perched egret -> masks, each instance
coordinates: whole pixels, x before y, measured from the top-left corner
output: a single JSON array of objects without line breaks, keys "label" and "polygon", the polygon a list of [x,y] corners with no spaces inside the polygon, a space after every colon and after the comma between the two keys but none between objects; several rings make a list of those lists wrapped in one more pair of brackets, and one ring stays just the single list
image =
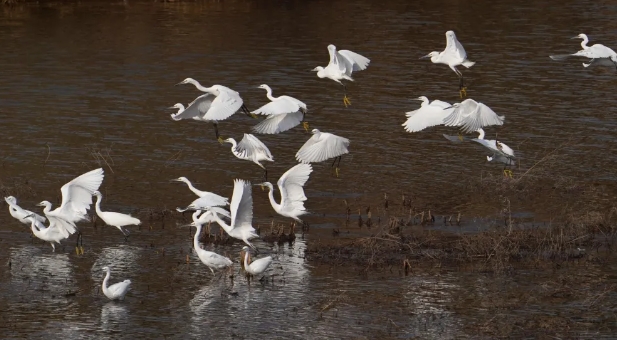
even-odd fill
[{"label": "perched egret", "polygon": [[337,178],[339,175],[339,170],[341,155],[349,153],[348,149],[350,142],[348,139],[334,135],[335,134],[321,132],[317,129],[312,130],[313,135],[299,150],[296,154],[296,159],[303,163],[310,163],[321,162],[334,157],[334,161],[331,166],[334,167],[337,159],[339,159],[335,169]]},{"label": "perched egret", "polygon": [[244,134],[243,139],[238,143],[232,138],[228,138],[223,142],[232,144],[231,151],[233,155],[240,159],[245,160],[252,161],[263,169],[264,169],[264,177],[267,181],[267,168],[259,162],[262,161],[267,161],[274,162],[273,157],[266,145],[261,142],[258,138],[251,134]]},{"label": "perched egret", "polygon": [[308,112],[306,104],[295,98],[285,95],[273,98],[271,89],[268,85],[264,84],[258,87],[267,91],[266,96],[271,102],[266,104],[251,113],[269,116],[264,120],[252,128],[254,132],[262,134],[277,134],[289,130],[304,121],[303,127],[308,131],[308,123],[304,120],[306,112]]},{"label": "perched egret", "polygon": [[459,103],[455,103],[450,107],[455,109],[444,119],[444,124],[447,126],[459,126],[463,132],[470,133],[476,131],[483,127],[495,125],[503,125],[505,117],[503,116],[498,116],[494,111],[484,104],[471,99],[467,99]]},{"label": "perched egret", "polygon": [[433,126],[444,124],[444,119],[450,115],[454,109],[453,109],[451,104],[438,100],[434,100],[429,103],[429,98],[422,96],[415,99],[422,101],[421,107],[419,109],[405,113],[408,118],[406,122],[402,124],[407,132],[417,132]]},{"label": "perched egret", "polygon": [[124,214],[115,212],[107,212],[101,211],[100,204],[102,199],[102,195],[98,190],[93,193],[97,198],[95,208],[97,214],[99,218],[103,220],[105,224],[116,227],[122,232],[126,239],[130,233],[128,229],[124,228],[125,226],[132,225],[140,225],[142,221],[129,215]]},{"label": "perched egret", "polygon": [[229,205],[228,198],[223,197],[219,195],[209,192],[196,189],[189,180],[185,177],[180,177],[171,181],[183,182],[187,184],[190,190],[198,196],[198,197],[203,198],[203,201],[206,206],[224,206]]},{"label": "perched egret", "polygon": [[589,40],[586,34],[581,33],[577,36],[572,38],[573,39],[579,38],[584,40],[581,43],[582,50],[572,54],[558,55],[551,55],[550,58],[554,60],[562,60],[571,56],[576,56],[585,57],[590,59],[589,63],[582,63],[584,67],[588,67],[592,65],[597,65],[617,67],[617,53],[612,49],[601,44],[595,44],[589,47],[587,45]]},{"label": "perched egret", "polygon": [[110,268],[106,266],[101,269],[107,273],[103,281],[102,286],[102,290],[105,296],[112,300],[123,300],[129,289],[131,282],[130,280],[126,280],[121,282],[116,283],[108,287],[107,285],[110,277]]},{"label": "perched egret", "polygon": [[299,217],[307,213],[303,203],[308,199],[304,193],[303,187],[309,178],[309,176],[313,170],[310,164],[306,164],[300,163],[285,172],[277,182],[281,197],[280,204],[275,201],[273,193],[273,185],[269,182],[265,182],[260,184],[269,188],[269,200],[274,210],[280,215],[291,218],[298,222],[302,222]]},{"label": "perched egret", "polygon": [[273,261],[273,258],[270,256],[265,257],[249,262],[249,258],[251,249],[245,246],[241,249],[245,252],[244,259],[244,270],[251,275],[258,275],[263,274]]},{"label": "perched egret", "polygon": [[4,198],[8,205],[11,216],[18,220],[22,223],[28,225],[32,224],[32,220],[35,220],[35,225],[39,228],[45,228],[44,224],[47,220],[46,218],[28,210],[26,210],[17,205],[17,199],[13,196],[9,196]]},{"label": "perched egret", "polygon": [[461,65],[467,68],[472,67],[475,63],[467,59],[467,54],[462,44],[458,41],[454,32],[448,30],[445,34],[447,43],[446,48],[441,52],[434,51],[421,58],[431,58],[431,63],[440,63],[448,65],[459,77],[459,81],[460,97],[463,98],[466,94],[466,89],[463,76],[461,72],[455,67]]},{"label": "perched egret", "polygon": [[199,242],[199,237],[202,231],[202,226],[204,222],[196,217],[202,212],[198,210],[193,215],[193,223],[191,223],[191,226],[195,226],[197,230],[195,234],[193,243],[195,251],[202,263],[206,265],[211,271],[214,276],[214,269],[223,269],[232,265],[233,263],[230,259],[224,256],[206,250],[201,248]]},{"label": "perched egret", "polygon": [[[45,207],[43,211],[50,222],[50,227],[55,227],[60,228],[62,233],[67,233],[71,234],[78,232],[78,237],[77,242],[81,241],[81,235],[76,228],[75,223],[83,220],[88,220],[87,211],[92,203],[92,194],[97,191],[103,180],[104,176],[104,172],[102,168],[98,168],[81,175],[61,187],[62,199],[61,206],[51,211],[52,204],[46,200],[38,204]],[[78,243],[76,246],[76,252],[83,254],[83,246]]]},{"label": "perched egret", "polygon": [[55,243],[60,244],[60,241],[68,238],[70,234],[67,230],[63,228],[58,224],[51,225],[48,227],[41,225],[41,223],[36,220],[34,213],[25,216],[25,219],[29,220],[31,225],[31,230],[34,236],[44,241],[49,242],[52,248],[55,253]]},{"label": "perched egret", "polygon": [[346,93],[346,86],[340,81],[343,80],[353,81],[353,78],[351,78],[352,72],[356,71],[365,70],[371,61],[367,58],[354,52],[347,50],[341,50],[337,51],[334,45],[331,44],[327,46],[330,57],[329,64],[324,68],[320,66],[316,67],[311,71],[317,71],[317,76],[320,78],[329,78],[339,83],[344,87],[345,93],[343,101],[345,106],[352,105]]},{"label": "perched egret", "polygon": [[489,162],[493,160],[504,164],[504,175],[507,176],[512,177],[512,173],[510,169],[506,170],[506,166],[510,166],[515,164],[514,161],[515,157],[514,152],[510,147],[503,143],[499,141],[495,140],[490,140],[484,139],[485,135],[485,131],[481,128],[476,131],[480,134],[477,138],[471,139],[471,141],[478,143],[487,149],[493,154],[486,157]]}]

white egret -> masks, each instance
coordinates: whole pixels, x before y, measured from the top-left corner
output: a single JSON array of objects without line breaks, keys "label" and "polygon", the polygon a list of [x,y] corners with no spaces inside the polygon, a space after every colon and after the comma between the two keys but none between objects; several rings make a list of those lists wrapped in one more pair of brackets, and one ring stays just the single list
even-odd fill
[{"label": "white egret", "polygon": [[472,67],[475,63],[467,59],[467,54],[462,44],[458,41],[454,32],[448,30],[445,34],[447,43],[446,48],[441,52],[434,51],[421,58],[431,58],[431,63],[440,63],[448,65],[459,77],[459,81],[460,97],[463,98],[466,94],[466,89],[463,76],[461,72],[455,67],[461,65],[467,68]]},{"label": "white egret", "polygon": [[[38,204],[45,207],[43,211],[50,222],[50,227],[56,227],[61,229],[63,234],[66,233],[72,234],[78,231],[74,223],[84,220],[89,220],[87,211],[92,203],[92,194],[97,191],[103,180],[104,176],[104,172],[102,168],[98,168],[81,175],[61,187],[62,199],[61,206],[51,211],[52,204],[46,200]],[[83,247],[79,242],[81,239],[81,232],[78,237],[76,247],[76,252],[83,254]]]},{"label": "white egret", "polygon": [[196,216],[201,213],[200,209],[193,214],[193,221],[190,226],[195,226],[197,230],[194,237],[193,243],[195,251],[202,263],[206,265],[211,271],[214,276],[214,269],[223,269],[232,265],[233,263],[230,259],[224,256],[218,254],[201,248],[199,242],[199,237],[202,231],[203,221]]},{"label": "white egret", "polygon": [[105,224],[116,227],[122,232],[126,239],[130,233],[125,227],[129,225],[140,225],[142,221],[129,215],[124,214],[115,212],[107,212],[101,211],[100,203],[102,199],[102,195],[98,190],[93,193],[97,198],[95,208],[98,217],[102,219]]},{"label": "white egret", "polygon": [[265,182],[260,184],[269,188],[269,200],[274,210],[280,215],[291,218],[298,222],[302,222],[298,217],[307,213],[303,203],[308,199],[304,193],[303,187],[309,178],[310,175],[313,170],[310,164],[305,164],[299,163],[284,173],[277,182],[281,197],[280,204],[275,201],[273,194],[273,185],[269,182]]},{"label": "white egret", "polygon": [[515,164],[514,161],[515,158],[514,151],[508,146],[506,144],[496,140],[490,140],[484,139],[485,135],[485,131],[481,128],[476,131],[479,133],[479,137],[471,139],[471,141],[478,143],[487,149],[493,154],[486,157],[489,162],[493,160],[504,164],[504,175],[507,176],[512,177],[512,173],[510,169],[506,170],[505,166],[510,166]]},{"label": "white egret", "polygon": [[454,109],[451,104],[438,100],[434,100],[429,103],[429,99],[425,96],[421,96],[416,99],[422,101],[421,107],[419,109],[405,113],[408,118],[406,122],[402,124],[407,132],[417,132],[430,127],[444,124],[444,119],[450,115]]},{"label": "white egret", "polygon": [[343,80],[353,81],[353,78],[351,78],[352,72],[357,71],[364,70],[368,67],[370,60],[364,56],[348,50],[341,50],[337,51],[334,45],[331,44],[327,46],[330,57],[329,64],[324,68],[320,66],[316,67],[311,71],[317,71],[317,76],[320,78],[328,78],[337,82],[343,86],[345,91],[344,100],[344,104],[347,108],[351,103],[346,93],[346,86],[340,81]]},{"label": "white egret", "polygon": [[272,154],[265,144],[252,134],[244,134],[243,138],[238,144],[234,138],[228,138],[223,142],[232,144],[231,151],[233,155],[240,159],[245,160],[252,161],[263,169],[264,169],[264,177],[267,181],[267,168],[259,162],[264,161],[274,162]]},{"label": "white egret", "polygon": [[9,196],[4,198],[9,207],[9,211],[12,217],[13,217],[22,223],[28,225],[32,224],[32,220],[35,220],[35,225],[39,228],[45,228],[44,224],[47,220],[46,218],[35,213],[31,211],[21,208],[17,203],[17,199],[13,196]]},{"label": "white egret", "polygon": [[203,191],[196,189],[189,180],[185,177],[180,177],[171,181],[183,182],[187,184],[190,190],[194,193],[199,197],[202,198],[205,206],[224,206],[229,205],[228,198],[226,198],[211,192]]},{"label": "white egret", "polygon": [[[251,113],[269,116],[265,120],[254,126],[252,130],[257,133],[264,134],[277,134],[288,130],[296,126],[303,121],[308,110],[306,104],[295,98],[285,95],[277,97],[273,97],[271,88],[267,84],[263,84],[258,87],[267,91],[266,96],[271,102],[255,110]],[[308,123],[304,120],[303,126],[308,132]]]},{"label": "white egret", "polygon": [[322,132],[317,129],[312,130],[313,135],[299,150],[296,154],[296,159],[303,163],[310,163],[321,162],[334,157],[334,161],[331,166],[334,167],[337,159],[338,159],[338,164],[335,169],[337,178],[339,175],[339,170],[341,155],[349,153],[348,149],[350,142],[348,139],[329,133]]},{"label": "white egret", "polygon": [[453,110],[450,115],[444,119],[444,125],[449,126],[457,126],[467,133],[473,132],[483,127],[495,125],[503,125],[505,117],[503,116],[498,116],[494,111],[484,104],[471,99],[467,99],[460,103],[456,103],[452,105]]},{"label": "white egret", "polygon": [[110,277],[110,268],[106,266],[101,269],[107,273],[103,281],[102,286],[102,291],[106,297],[112,300],[123,300],[129,289],[131,282],[130,280],[125,280],[121,282],[116,283],[108,287],[107,285]]},{"label": "white egret", "polygon": [[264,273],[273,261],[273,258],[270,256],[265,257],[249,262],[249,258],[251,249],[245,246],[241,249],[245,252],[244,259],[244,270],[251,275],[259,275]]},{"label": "white egret", "polygon": [[26,216],[26,219],[30,221],[31,226],[31,230],[34,236],[44,241],[49,242],[52,248],[55,253],[55,243],[60,244],[60,241],[68,238],[70,234],[67,230],[63,228],[58,224],[51,224],[48,228],[36,220],[34,212]]},{"label": "white egret", "polygon": [[584,40],[581,43],[582,50],[572,54],[558,55],[551,55],[550,58],[554,60],[562,60],[571,56],[576,56],[585,57],[590,59],[589,63],[582,63],[584,67],[588,67],[592,65],[598,65],[616,67],[617,69],[617,53],[612,49],[601,44],[595,44],[589,47],[587,45],[589,40],[586,34],[581,33],[577,36],[572,38],[573,39],[579,38]]}]

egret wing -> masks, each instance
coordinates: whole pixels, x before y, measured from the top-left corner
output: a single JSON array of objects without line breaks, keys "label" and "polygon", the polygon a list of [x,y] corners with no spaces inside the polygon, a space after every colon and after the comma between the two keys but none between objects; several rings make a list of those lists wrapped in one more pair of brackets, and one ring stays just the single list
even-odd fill
[{"label": "egret wing", "polygon": [[444,52],[446,52],[446,54],[452,54],[463,60],[467,58],[467,55],[465,50],[462,44],[457,40],[456,36],[452,31],[451,33],[453,34],[446,34],[447,43],[446,48]]},{"label": "egret wing", "polygon": [[77,229],[74,223],[66,220],[62,218],[48,215],[48,218],[50,223],[48,229],[48,233],[52,233],[58,234],[63,236],[63,238],[68,238],[70,235],[76,233]]},{"label": "egret wing", "polygon": [[296,154],[296,159],[303,163],[319,162],[348,153],[349,140],[329,133],[321,133],[319,138],[316,134],[304,144]]},{"label": "egret wing", "polygon": [[461,128],[464,132],[468,133],[476,131],[481,128],[486,126],[499,125],[503,125],[505,117],[503,116],[499,116],[491,109],[487,106],[482,103],[478,103],[476,109],[470,114],[464,117],[464,119],[461,123]]},{"label": "egret wing", "polygon": [[255,114],[266,115],[273,115],[287,113],[295,112],[299,111],[301,107],[300,107],[299,103],[291,100],[283,99],[277,99],[279,100],[272,101],[251,112]]},{"label": "egret wing", "polygon": [[270,151],[265,144],[258,139],[258,138],[251,134],[244,134],[243,139],[238,143],[236,147],[236,151],[244,155],[245,157],[252,158],[259,154],[265,154],[267,157],[272,158]]},{"label": "egret wing", "polygon": [[206,112],[211,108],[212,102],[215,98],[215,96],[209,93],[197,97],[197,98],[190,103],[186,109],[178,114],[172,115],[172,118],[177,121],[184,119],[191,119],[196,117],[200,117],[204,116]]},{"label": "egret wing", "polygon": [[234,182],[234,190],[230,206],[231,216],[231,225],[232,229],[239,228],[246,226],[252,226],[253,212],[252,187],[250,182],[244,180],[236,179]]},{"label": "egret wing", "polygon": [[109,292],[110,292],[116,297],[123,295],[123,293],[127,290],[129,285],[131,284],[131,280],[124,280],[126,281],[116,283],[112,285],[107,288]]},{"label": "egret wing", "polygon": [[234,91],[219,90],[219,95],[213,100],[210,108],[207,112],[204,117],[205,120],[213,120],[217,121],[227,119],[242,107],[243,102],[238,93]]},{"label": "egret wing", "polygon": [[189,206],[190,209],[199,210],[205,210],[206,208],[210,208],[220,206],[226,206],[228,203],[228,199],[213,193],[209,193],[199,198],[194,200]]},{"label": "egret wing", "polygon": [[304,210],[304,202],[307,198],[304,193],[303,187],[309,178],[309,176],[313,170],[310,164],[306,164],[300,163],[285,172],[277,182],[281,195],[282,206],[293,206],[302,210]]},{"label": "egret wing", "polygon": [[402,124],[407,132],[416,132],[434,126],[444,124],[444,119],[450,115],[453,110],[452,108],[444,109],[444,107],[449,107],[451,106],[447,103],[439,101],[434,101],[433,103],[421,107],[415,111],[407,112],[405,116],[409,117],[406,122]]},{"label": "egret wing", "polygon": [[296,112],[286,113],[268,116],[267,118],[258,124],[252,127],[253,132],[261,134],[277,134],[288,130],[298,125],[302,122],[304,115],[302,112],[298,111]]},{"label": "egret wing", "polygon": [[102,168],[99,168],[88,172],[76,178],[61,187],[62,198],[62,202],[60,207],[53,212],[59,211],[60,215],[58,216],[70,222],[75,222],[80,220],[87,219],[87,211],[92,203],[93,202],[92,197],[93,192],[98,190],[104,178],[104,172]]},{"label": "egret wing", "polygon": [[346,71],[349,76],[354,71],[365,70],[369,65],[370,61],[371,60],[363,56],[354,52],[347,50],[338,50],[339,60],[343,60],[346,66]]}]

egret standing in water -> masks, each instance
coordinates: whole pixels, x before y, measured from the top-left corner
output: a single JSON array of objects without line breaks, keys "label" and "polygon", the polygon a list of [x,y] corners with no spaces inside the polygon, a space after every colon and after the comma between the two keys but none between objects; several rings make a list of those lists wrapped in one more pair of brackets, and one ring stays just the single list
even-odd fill
[{"label": "egret standing in water", "polygon": [[105,224],[118,228],[123,234],[126,240],[130,233],[125,227],[129,225],[140,225],[142,221],[129,215],[124,214],[115,212],[106,212],[102,211],[100,206],[102,198],[102,194],[98,191],[96,191],[92,194],[97,197],[95,208],[98,217],[102,219]]},{"label": "egret standing in water", "polygon": [[448,31],[445,33],[447,42],[446,48],[441,52],[434,51],[421,58],[431,58],[431,63],[440,63],[448,65],[459,77],[459,81],[460,97],[463,98],[466,96],[466,87],[464,83],[464,79],[462,73],[455,67],[461,65],[467,68],[472,67],[475,63],[467,59],[467,54],[462,44],[458,41],[454,32],[452,31]]},{"label": "egret standing in water", "polygon": [[[248,274],[253,275],[259,275],[264,273],[270,265],[274,259],[270,256],[264,257],[250,262],[250,255],[251,249],[246,246],[241,249],[244,251],[244,269]],[[260,281],[264,278],[262,277]]]},{"label": "egret standing in water", "polygon": [[54,253],[55,251],[55,243],[60,244],[60,241],[68,238],[71,234],[59,224],[51,224],[47,227],[43,225],[43,224],[36,220],[34,212],[24,217],[26,220],[30,221],[31,225],[31,230],[34,236],[44,241],[49,242],[52,247]]},{"label": "egret standing in water", "polygon": [[450,115],[454,109],[451,104],[438,100],[434,100],[430,103],[428,97],[422,96],[415,99],[422,101],[421,107],[419,109],[405,113],[408,118],[406,122],[402,124],[407,132],[417,132],[433,126],[444,124],[444,119]]},{"label": "egret standing in water", "polygon": [[263,84],[258,87],[266,90],[266,96],[271,102],[266,104],[251,113],[269,116],[264,120],[252,128],[254,132],[262,134],[277,134],[288,130],[296,126],[304,120],[303,126],[308,132],[308,124],[305,120],[305,114],[308,112],[306,104],[295,98],[285,95],[277,97],[273,97],[271,88],[267,84]]},{"label": "egret standing in water", "polygon": [[195,251],[202,263],[206,265],[211,271],[214,276],[214,269],[223,269],[232,265],[233,263],[230,259],[224,256],[206,250],[202,248],[199,243],[199,238],[202,231],[202,227],[203,223],[197,216],[201,214],[201,210],[198,210],[192,215],[193,221],[190,226],[196,226],[196,234],[195,232],[193,243]]},{"label": "egret standing in water", "polygon": [[259,162],[264,161],[274,162],[273,157],[266,145],[261,142],[258,138],[251,134],[244,134],[243,139],[238,143],[232,138],[228,138],[223,142],[232,144],[231,151],[234,156],[240,159],[245,160],[252,161],[263,169],[264,169],[264,177],[267,181],[267,168]]},{"label": "egret standing in water", "polygon": [[328,78],[337,82],[343,86],[345,93],[343,101],[345,106],[352,105],[346,93],[346,87],[341,80],[353,81],[352,74],[355,71],[365,70],[371,61],[367,58],[354,52],[347,50],[343,50],[337,51],[334,45],[331,44],[327,46],[330,57],[329,63],[325,68],[321,66],[316,67],[311,71],[317,71],[317,76],[320,78]]},{"label": "egret standing in water", "polygon": [[108,287],[107,285],[110,278],[110,267],[103,267],[102,270],[106,271],[106,275],[102,283],[102,290],[105,296],[111,300],[123,300],[129,289],[131,282],[130,280],[126,280],[121,282],[116,283]]},{"label": "egret standing in water", "polygon": [[317,129],[312,130],[313,135],[299,150],[296,154],[296,158],[299,162],[306,163],[310,163],[321,162],[334,157],[333,168],[338,158],[338,163],[335,168],[336,176],[339,177],[339,168],[341,159],[341,155],[349,153],[348,149],[350,142],[348,139],[329,133],[322,132]]},{"label": "egret standing in water", "polygon": [[582,33],[571,39],[576,39],[578,38],[583,39],[581,43],[582,50],[572,54],[558,55],[551,55],[550,58],[554,60],[561,60],[573,56],[577,56],[589,58],[589,63],[582,63],[584,67],[588,67],[592,65],[598,65],[616,67],[617,69],[617,55],[614,50],[601,44],[595,44],[590,47],[586,46],[589,40],[586,34]]},{"label": "egret standing in water", "polygon": [[12,217],[13,217],[22,223],[27,225],[31,224],[33,219],[35,220],[35,224],[37,228],[45,228],[44,224],[47,220],[46,218],[35,213],[31,211],[21,208],[17,203],[17,199],[13,196],[9,196],[4,198],[9,207],[9,211]]}]

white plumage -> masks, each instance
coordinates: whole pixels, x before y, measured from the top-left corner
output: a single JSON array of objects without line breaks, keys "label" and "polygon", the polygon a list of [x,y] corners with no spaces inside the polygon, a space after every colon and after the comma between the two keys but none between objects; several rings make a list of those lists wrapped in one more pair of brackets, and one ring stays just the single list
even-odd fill
[{"label": "white plumage", "polygon": [[300,163],[293,167],[284,173],[278,181],[277,184],[280,192],[281,198],[280,204],[275,201],[273,194],[273,185],[269,182],[261,183],[269,188],[269,200],[274,210],[279,214],[283,216],[292,218],[300,223],[299,216],[306,214],[307,212],[304,206],[304,202],[307,198],[304,193],[303,187],[308,180],[310,175],[313,170],[310,164],[304,164]]},{"label": "white plumage", "polygon": [[550,58],[554,60],[562,60],[568,57],[574,56],[585,57],[590,59],[588,63],[582,63],[584,67],[588,67],[592,65],[597,65],[617,67],[617,53],[612,49],[601,44],[595,44],[589,47],[587,45],[589,40],[587,36],[582,33],[572,39],[579,38],[584,39],[581,43],[582,50],[572,54],[558,55],[551,55]]},{"label": "white plumage", "polygon": [[321,132],[317,129],[312,130],[313,135],[298,151],[296,154],[296,159],[303,163],[309,163],[320,162],[349,153],[348,149],[350,142],[348,139],[329,133]]},{"label": "white plumage", "polygon": [[32,233],[38,238],[44,241],[49,242],[52,248],[55,253],[55,243],[60,244],[60,241],[65,239],[69,237],[69,235],[66,231],[61,225],[57,224],[46,227],[36,220],[34,214],[27,215],[26,219],[30,221]]},{"label": "white plumage", "polygon": [[458,41],[454,32],[452,31],[445,32],[447,45],[443,52],[434,51],[422,58],[430,57],[432,63],[440,63],[448,65],[459,77],[462,77],[462,73],[455,67],[461,65],[467,68],[472,67],[475,63],[467,59],[467,54],[462,44]]},{"label": "white plumage", "polygon": [[266,177],[267,175],[267,171],[264,165],[259,162],[264,161],[274,162],[273,157],[270,151],[265,144],[252,134],[244,134],[243,139],[238,143],[232,138],[227,138],[224,142],[232,144],[231,151],[233,155],[240,159],[245,160],[252,161],[266,171]]},{"label": "white plumage", "polygon": [[450,115],[454,109],[451,104],[438,100],[434,100],[430,103],[428,97],[422,96],[416,99],[422,101],[421,107],[419,109],[406,113],[407,121],[402,124],[407,132],[417,132],[430,127],[444,124],[444,119]]},{"label": "white plumage", "polygon": [[102,291],[106,297],[112,300],[123,300],[129,289],[131,282],[130,280],[126,280],[112,285],[108,287],[107,285],[110,277],[110,267],[103,267],[102,270],[106,271],[106,275],[103,281],[102,286]]},{"label": "white plumage", "polygon": [[233,263],[229,258],[201,248],[199,242],[199,237],[201,233],[203,224],[206,221],[199,219],[197,216],[201,213],[200,209],[193,214],[193,223],[190,224],[196,227],[196,234],[195,232],[193,243],[195,251],[202,263],[206,265],[211,271],[214,275],[214,269],[223,269],[232,265]]},{"label": "white plumage", "polygon": [[470,140],[483,146],[493,154],[491,156],[487,156],[487,161],[495,161],[509,165],[515,165],[514,161],[515,157],[514,152],[510,147],[503,143],[499,141],[495,140],[490,140],[484,139],[485,135],[484,130],[480,128],[477,131],[480,135],[476,138]]},{"label": "white plumage", "polygon": [[259,275],[265,272],[272,262],[273,258],[269,256],[262,258],[249,262],[250,249],[246,246],[241,249],[245,252],[244,259],[244,270],[248,273],[252,275]]},{"label": "white plumage", "polygon": [[224,206],[229,205],[228,198],[223,197],[219,195],[212,193],[213,192],[202,191],[194,187],[190,181],[185,177],[180,177],[176,179],[171,180],[173,181],[182,182],[186,183],[190,190],[194,193],[203,200],[199,200],[203,206],[209,206],[207,207],[216,206]]},{"label": "white plumage", "polygon": [[44,224],[47,220],[46,218],[31,211],[21,208],[17,203],[17,199],[13,196],[9,196],[4,198],[9,207],[9,211],[12,217],[13,217],[22,223],[26,225],[30,225],[33,219],[37,228],[45,228]]},{"label": "white plumage", "polygon": [[94,194],[97,198],[95,208],[98,217],[102,219],[107,225],[117,227],[125,236],[129,236],[129,230],[123,227],[130,225],[140,225],[142,221],[129,215],[124,214],[115,212],[107,212],[101,211],[100,204],[102,199],[102,195],[99,191],[95,191]]},{"label": "white plumage", "polygon": [[444,124],[447,126],[459,126],[464,132],[468,133],[476,131],[481,128],[494,125],[503,125],[505,117],[503,116],[498,116],[494,111],[484,104],[471,99],[467,99],[460,103],[456,103],[451,106],[455,109],[444,120]]},{"label": "white plumage", "polygon": [[267,90],[266,96],[271,102],[266,104],[251,113],[269,116],[264,120],[252,128],[254,132],[262,134],[277,134],[288,130],[296,126],[301,123],[307,111],[307,107],[305,103],[295,98],[285,95],[273,98],[271,89],[268,85],[264,84],[258,87]]}]

